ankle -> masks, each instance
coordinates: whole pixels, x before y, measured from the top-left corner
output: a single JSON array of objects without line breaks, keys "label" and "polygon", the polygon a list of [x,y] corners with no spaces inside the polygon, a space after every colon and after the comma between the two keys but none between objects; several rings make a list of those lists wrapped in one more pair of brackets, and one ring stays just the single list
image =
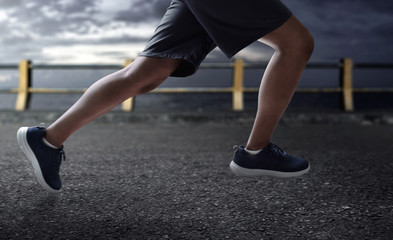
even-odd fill
[{"label": "ankle", "polygon": [[47,142],[51,145],[53,145],[53,146],[58,148],[62,146],[63,144],[63,142],[58,140],[52,135],[51,131],[48,131],[47,129],[46,134],[44,138],[46,141]]},{"label": "ankle", "polygon": [[42,140],[45,145],[51,148],[55,149],[59,149],[60,148],[52,144],[48,141],[47,141],[45,137],[42,139]]},{"label": "ankle", "polygon": [[253,151],[257,151],[261,150],[266,147],[269,143],[269,142],[265,143],[253,144],[248,143],[245,148],[246,150]]}]

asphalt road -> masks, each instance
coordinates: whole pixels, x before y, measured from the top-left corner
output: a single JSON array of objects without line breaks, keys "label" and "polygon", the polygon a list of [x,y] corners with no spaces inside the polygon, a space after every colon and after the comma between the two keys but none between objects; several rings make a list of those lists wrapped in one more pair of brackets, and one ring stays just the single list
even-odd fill
[{"label": "asphalt road", "polygon": [[191,121],[185,120],[165,121],[102,122],[95,122],[82,129],[70,138],[65,145],[67,160],[63,163],[61,171],[64,186],[60,194],[54,195],[46,193],[36,182],[31,165],[17,145],[15,135],[21,123],[11,122],[0,124],[1,139],[0,180],[0,239],[248,239],[393,239],[393,125],[365,126],[361,124],[336,123],[332,124],[280,124],[272,140],[289,153],[308,158],[311,163],[311,171],[303,177],[290,179],[264,178],[244,178],[233,176],[228,167],[233,155],[233,145],[246,143],[252,121],[241,119]]}]

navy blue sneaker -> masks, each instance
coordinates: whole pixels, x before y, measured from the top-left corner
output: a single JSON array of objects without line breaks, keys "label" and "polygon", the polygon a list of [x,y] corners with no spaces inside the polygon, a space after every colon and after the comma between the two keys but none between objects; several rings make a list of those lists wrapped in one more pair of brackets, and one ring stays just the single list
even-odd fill
[{"label": "navy blue sneaker", "polygon": [[305,159],[301,158],[297,158],[289,155],[273,143],[269,143],[261,152],[255,155],[252,155],[246,152],[243,146],[238,147],[234,155],[234,158],[230,165],[232,172],[240,176],[263,176],[286,177],[295,177],[300,176],[308,172],[310,168],[309,162]]},{"label": "navy blue sneaker", "polygon": [[57,149],[52,148],[43,143],[43,139],[46,134],[45,128],[41,127],[21,127],[17,133],[17,140],[21,148],[27,157],[32,163],[34,170],[36,176],[39,184],[46,190],[50,192],[57,192],[61,189],[62,185],[61,180],[59,174],[60,166],[63,159],[65,159],[65,154],[63,148],[63,146]]}]

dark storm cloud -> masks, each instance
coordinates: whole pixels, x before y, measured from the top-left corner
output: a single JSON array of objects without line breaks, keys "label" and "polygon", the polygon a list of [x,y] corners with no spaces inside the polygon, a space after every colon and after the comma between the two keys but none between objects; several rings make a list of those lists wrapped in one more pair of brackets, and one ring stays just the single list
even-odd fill
[{"label": "dark storm cloud", "polygon": [[164,14],[170,3],[170,0],[136,0],[131,3],[130,7],[126,10],[118,12],[118,13],[115,19],[127,22],[144,22],[152,20],[157,20],[161,19]]},{"label": "dark storm cloud", "polygon": [[8,5],[8,17],[17,20],[17,22],[21,23],[19,27],[22,29],[25,23],[29,24],[29,29],[24,29],[26,34],[36,34],[51,35],[65,31],[71,31],[81,33],[86,32],[91,24],[97,24],[99,23],[90,17],[96,10],[96,5],[97,1],[93,0],[79,0],[59,1],[37,0],[36,1],[20,0],[18,4]]},{"label": "dark storm cloud", "polygon": [[319,60],[336,60],[341,57],[351,57],[359,61],[370,61],[393,62],[393,36],[392,32],[393,26],[393,4],[387,0],[373,1],[359,0],[343,1],[339,0],[321,1],[308,0],[296,1],[283,0],[300,20],[310,29],[314,36],[316,41],[316,46],[313,58]]},{"label": "dark storm cloud", "polygon": [[[107,36],[105,30],[112,31],[117,31],[118,25],[110,25],[116,23],[116,20],[107,21],[109,17],[114,14],[100,8],[101,0],[66,0],[62,1],[42,0],[37,0],[33,1],[25,0],[10,1],[6,0],[0,0],[0,10],[6,14],[6,20],[0,21],[0,31],[2,34],[0,38],[1,61],[6,62],[18,60],[21,58],[46,59],[42,54],[42,50],[47,47],[54,46],[68,46],[82,44],[87,44],[92,45],[125,43],[130,44],[135,43],[146,42],[148,37],[138,36],[134,36],[127,31],[121,32]],[[76,37],[71,37],[63,38],[64,34],[69,34]],[[99,18],[100,14],[104,15],[104,19]],[[91,37],[93,33],[98,37]]]},{"label": "dark storm cloud", "polygon": [[[0,25],[0,29],[3,34],[0,39],[0,43],[7,46],[26,43],[29,43],[31,48],[38,47],[42,44],[50,44],[63,39],[57,39],[55,35],[67,31],[82,34],[88,32],[92,25],[99,25],[99,23],[90,16],[96,11],[96,0],[53,1],[43,0],[30,1],[26,0],[12,1],[4,1],[0,1],[0,6],[7,11],[8,22],[4,22]],[[53,41],[49,40],[53,36]]]},{"label": "dark storm cloud", "polygon": [[[125,7],[112,8],[109,12],[101,8],[102,0],[0,0],[0,10],[7,15],[7,20],[0,21],[0,50],[2,54],[2,61],[6,61],[14,56],[22,56],[41,59],[40,50],[50,46],[65,46],[81,44],[109,44],[124,43],[128,44],[146,42],[148,37],[140,33],[134,36],[129,29],[136,25],[156,26],[170,4],[170,0],[128,0]],[[366,0],[332,0],[326,1],[304,0],[282,0],[311,31],[315,37],[316,45],[312,61],[336,61],[342,57],[351,57],[358,61],[370,61],[393,62],[393,3],[389,0],[370,1]],[[262,56],[271,53],[261,44],[250,46],[254,53],[260,52]],[[106,30],[112,30],[116,28],[116,34],[106,35]],[[222,55],[213,52],[212,58],[217,59]],[[101,34],[90,35],[96,31]],[[63,39],[66,33],[69,37]],[[241,56],[247,58],[247,53]],[[96,38],[85,36],[98,36]],[[124,30],[124,26],[129,28]]]},{"label": "dark storm cloud", "polygon": [[6,9],[21,5],[23,2],[23,0],[12,0],[14,1],[8,0],[0,0],[0,5],[2,9]]}]

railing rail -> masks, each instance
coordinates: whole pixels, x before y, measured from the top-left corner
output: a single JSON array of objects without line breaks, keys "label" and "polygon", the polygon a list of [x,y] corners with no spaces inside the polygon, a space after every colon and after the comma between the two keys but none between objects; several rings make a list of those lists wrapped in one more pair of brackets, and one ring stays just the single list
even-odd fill
[{"label": "railing rail", "polygon": [[[123,65],[117,64],[107,64],[103,65],[95,64],[76,65],[60,64],[34,64],[29,60],[22,60],[17,64],[0,64],[0,70],[19,70],[19,81],[18,88],[14,89],[1,89],[0,93],[16,93],[17,95],[15,106],[15,111],[23,111],[29,108],[31,94],[38,93],[82,93],[86,91],[86,88],[33,88],[31,75],[33,70],[69,70],[120,69],[130,64],[133,60],[126,60]],[[354,111],[353,92],[393,92],[393,88],[354,88],[352,83],[353,79],[353,69],[393,69],[393,64],[379,63],[353,63],[352,59],[348,58],[344,58],[338,63],[309,63],[306,68],[311,69],[336,69],[340,70],[340,83],[338,87],[322,88],[298,88],[296,92],[306,92],[319,93],[334,92],[342,94],[343,109],[346,111]],[[159,88],[152,91],[154,93],[232,93],[232,107],[234,111],[242,111],[244,108],[244,93],[251,92],[257,92],[259,88],[248,88],[244,87],[244,69],[261,69],[266,68],[267,63],[244,63],[241,59],[237,59],[230,63],[204,63],[199,67],[202,69],[232,69],[233,73],[233,83],[231,87],[213,88]],[[131,98],[122,103],[122,111],[133,111],[133,106],[134,98]]]},{"label": "railing rail", "polygon": [[16,64],[0,64],[0,69],[5,70],[17,69],[18,67],[18,65]]},{"label": "railing rail", "polygon": [[393,69],[393,64],[387,63],[354,63],[354,68],[361,69],[361,68],[374,69]]}]

